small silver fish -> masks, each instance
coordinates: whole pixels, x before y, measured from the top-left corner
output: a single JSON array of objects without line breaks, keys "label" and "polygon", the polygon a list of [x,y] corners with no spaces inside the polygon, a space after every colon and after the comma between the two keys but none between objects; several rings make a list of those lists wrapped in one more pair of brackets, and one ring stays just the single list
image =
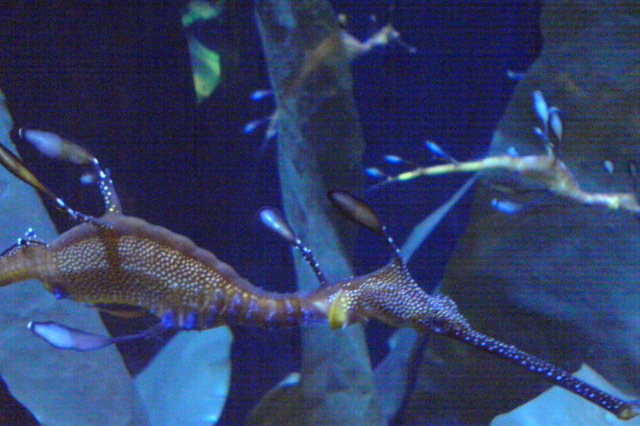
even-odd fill
[{"label": "small silver fish", "polygon": [[382,158],[384,158],[384,160],[390,163],[401,163],[405,161],[400,157],[396,155],[386,155]]},{"label": "small silver fish", "polygon": [[454,164],[458,164],[458,161],[453,158],[452,156],[442,149],[439,145],[432,141],[428,140],[424,142],[424,143],[427,148],[435,155],[440,158],[446,161]]},{"label": "small silver fish", "polygon": [[270,117],[265,117],[257,119],[256,119],[249,122],[244,125],[242,130],[244,134],[250,133],[257,129],[260,126],[268,122],[269,118]]},{"label": "small silver fish", "polygon": [[549,112],[547,104],[541,91],[537,90],[533,92],[533,97],[534,109],[539,117],[545,125],[546,129],[546,124],[548,120]]},{"label": "small silver fish", "polygon": [[388,175],[383,172],[379,169],[375,167],[368,167],[364,170],[366,174],[372,177],[388,177]]},{"label": "small silver fish", "polygon": [[517,150],[514,146],[509,146],[507,150],[507,154],[512,156],[515,157],[519,157],[519,154]]},{"label": "small silver fish", "polygon": [[504,213],[509,214],[514,214],[519,212],[524,209],[524,206],[521,204],[510,200],[493,198],[491,201],[491,206],[496,209]]},{"label": "small silver fish", "polygon": [[526,72],[512,70],[508,69],[506,72],[507,77],[510,79],[518,81],[524,79],[526,75]]},{"label": "small silver fish", "polygon": [[605,169],[609,174],[613,174],[614,170],[614,165],[612,161],[610,160],[605,160],[603,164],[603,165]]},{"label": "small silver fish", "polygon": [[554,107],[549,110],[549,121],[548,125],[550,130],[552,131],[559,142],[562,141],[563,133],[563,126],[562,121],[560,117],[560,110]]},{"label": "small silver fish", "polygon": [[250,98],[250,99],[255,101],[260,100],[273,95],[273,91],[268,89],[259,89],[251,93]]}]

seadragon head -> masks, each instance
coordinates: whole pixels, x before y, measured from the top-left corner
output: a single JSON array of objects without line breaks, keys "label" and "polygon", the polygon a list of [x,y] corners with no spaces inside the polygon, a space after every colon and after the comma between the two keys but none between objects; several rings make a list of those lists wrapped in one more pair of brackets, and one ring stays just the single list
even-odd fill
[{"label": "seadragon head", "polygon": [[374,318],[390,325],[411,327],[423,333],[430,332],[445,333],[457,330],[469,330],[469,325],[465,318],[460,314],[454,301],[445,295],[431,295],[424,291],[412,277],[395,244],[379,217],[372,208],[363,201],[349,194],[338,191],[330,191],[329,198],[344,215],[358,224],[382,237],[393,250],[393,258],[388,264],[374,272],[339,283],[340,288],[333,297],[328,313],[328,320],[331,328],[339,328],[369,318]]}]

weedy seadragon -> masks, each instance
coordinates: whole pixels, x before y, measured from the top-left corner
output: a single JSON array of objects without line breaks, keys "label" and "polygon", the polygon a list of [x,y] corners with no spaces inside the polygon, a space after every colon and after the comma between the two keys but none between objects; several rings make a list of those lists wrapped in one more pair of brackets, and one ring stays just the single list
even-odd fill
[{"label": "weedy seadragon", "polygon": [[110,175],[101,168],[96,158],[84,149],[49,132],[27,130],[20,133],[47,155],[90,166],[104,199],[106,212],[99,219],[73,210],[35,177],[14,154],[0,144],[0,162],[15,175],[51,199],[57,207],[81,222],[49,243],[40,242],[30,234],[0,254],[0,287],[28,279],[38,279],[56,297],[88,303],[116,315],[127,317],[143,312],[151,312],[160,319],[157,325],[140,334],[112,337],[99,336],[52,322],[31,322],[27,325],[35,334],[56,347],[79,350],[93,350],[119,341],[147,336],[168,328],[200,330],[230,323],[238,323],[271,328],[326,322],[334,329],[373,318],[396,327],[411,327],[422,333],[435,333],[444,335],[512,362],[594,403],[622,419],[629,419],[638,415],[639,404],[617,398],[530,354],[474,330],[458,310],[455,301],[444,295],[431,295],[424,291],[412,277],[380,218],[366,203],[344,192],[330,191],[329,198],[344,215],[361,226],[381,236],[392,249],[393,255],[390,263],[371,273],[328,284],[309,249],[298,239],[284,219],[273,209],[267,208],[260,213],[266,225],[300,250],[322,285],[314,292],[281,294],[263,290],[255,286],[210,252],[196,246],[190,239],[138,218],[123,215]]}]

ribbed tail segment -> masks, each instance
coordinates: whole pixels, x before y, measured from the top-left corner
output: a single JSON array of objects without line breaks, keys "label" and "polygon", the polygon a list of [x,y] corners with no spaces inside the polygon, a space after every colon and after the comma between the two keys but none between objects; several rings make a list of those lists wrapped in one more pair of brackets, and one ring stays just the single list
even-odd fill
[{"label": "ribbed tail segment", "polygon": [[35,243],[31,242],[13,246],[0,256],[0,286],[4,286],[21,281],[34,278],[41,279],[47,276],[52,266],[52,259],[51,254],[46,245],[39,243]]}]

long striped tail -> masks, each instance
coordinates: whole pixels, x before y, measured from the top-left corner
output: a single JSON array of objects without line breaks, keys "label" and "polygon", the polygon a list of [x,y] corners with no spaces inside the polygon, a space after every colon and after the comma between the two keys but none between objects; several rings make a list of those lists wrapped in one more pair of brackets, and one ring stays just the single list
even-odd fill
[{"label": "long striped tail", "polygon": [[542,377],[549,382],[562,387],[588,400],[610,412],[620,419],[627,420],[635,417],[639,414],[637,402],[622,400],[587,383],[560,368],[521,350],[512,345],[507,344],[473,330],[451,330],[445,334],[474,347],[495,355],[521,366]]}]

